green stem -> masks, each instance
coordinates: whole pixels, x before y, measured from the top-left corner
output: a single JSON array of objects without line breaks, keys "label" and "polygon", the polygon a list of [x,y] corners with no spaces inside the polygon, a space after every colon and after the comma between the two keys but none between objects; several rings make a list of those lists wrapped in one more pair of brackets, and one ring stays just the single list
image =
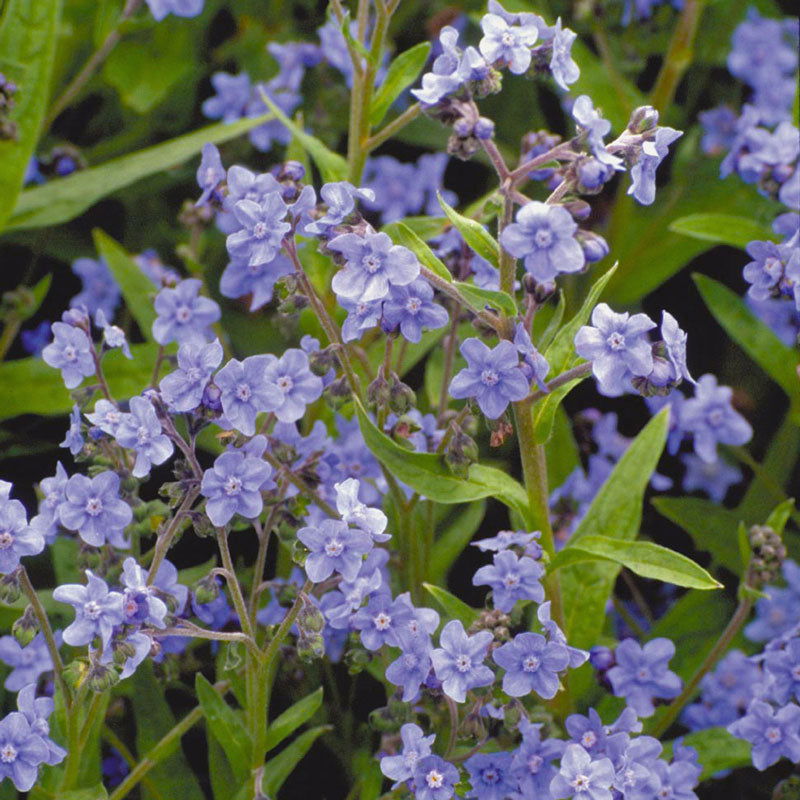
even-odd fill
[{"label": "green stem", "polygon": [[169,525],[163,533],[159,535],[154,550],[154,554],[149,570],[147,581],[147,585],[152,585],[155,580],[158,570],[166,555],[171,545],[181,520],[191,507],[194,502],[199,495],[199,486],[190,490],[184,498],[183,502],[176,512]]},{"label": "green stem", "polygon": [[374,150],[401,130],[415,119],[422,113],[422,109],[419,103],[415,103],[390,122],[385,125],[382,129],[368,138],[364,144],[364,148],[368,154]]},{"label": "green stem", "polygon": [[[102,730],[101,735],[108,745],[118,751],[128,766],[129,770],[136,768],[137,764],[136,758],[127,746],[117,734],[106,724]],[[148,776],[143,776],[141,782],[147,791],[157,800],[167,800],[159,789]]]},{"label": "green stem", "polygon": [[254,640],[254,629],[250,619],[239,581],[236,577],[236,571],[231,556],[228,543],[228,535],[224,528],[217,528],[217,541],[223,565],[226,571],[226,578],[231,594],[235,609],[240,619],[240,624],[244,633],[250,638]]},{"label": "green stem", "polygon": [[7,319],[0,340],[0,362],[3,361],[21,326],[22,322],[21,318],[15,314]]}]

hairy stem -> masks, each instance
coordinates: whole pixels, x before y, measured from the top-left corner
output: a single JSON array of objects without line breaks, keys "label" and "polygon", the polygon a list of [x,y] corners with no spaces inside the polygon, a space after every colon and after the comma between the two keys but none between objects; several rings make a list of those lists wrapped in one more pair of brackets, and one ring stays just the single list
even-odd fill
[{"label": "hairy stem", "polygon": [[237,578],[228,543],[228,535],[224,528],[217,528],[217,541],[223,565],[227,573],[226,578],[231,594],[235,609],[240,619],[240,624],[244,633],[250,638],[254,640],[254,628],[250,620],[240,584]]},{"label": "hairy stem", "polygon": [[158,570],[166,555],[171,545],[183,516],[187,513],[198,496],[200,491],[199,486],[189,490],[165,531],[158,535],[151,564],[148,572],[147,585],[152,585],[155,580]]}]

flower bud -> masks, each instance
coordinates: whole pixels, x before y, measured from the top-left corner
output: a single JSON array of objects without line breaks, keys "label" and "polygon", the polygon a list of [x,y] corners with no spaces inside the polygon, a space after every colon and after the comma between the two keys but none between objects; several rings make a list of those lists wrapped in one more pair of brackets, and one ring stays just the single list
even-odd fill
[{"label": "flower bud", "polygon": [[614,653],[610,648],[602,646],[596,646],[591,648],[589,656],[589,660],[593,668],[603,673],[615,665],[615,658]]},{"label": "flower bud", "polygon": [[302,635],[298,638],[296,647],[298,656],[301,660],[307,663],[321,659],[325,654],[325,646],[323,637],[320,634],[317,633],[306,636]]},{"label": "flower bud", "polygon": [[216,576],[212,574],[208,574],[197,581],[193,588],[193,592],[195,600],[198,604],[203,605],[210,603],[217,599],[220,591]]},{"label": "flower bud", "polygon": [[390,400],[390,386],[383,374],[383,370],[380,369],[376,378],[368,385],[366,396],[368,407],[371,409],[382,409],[386,407]]},{"label": "flower bud", "polygon": [[319,608],[310,601],[303,594],[303,605],[297,617],[297,623],[302,635],[307,633],[318,634],[325,628],[325,620],[323,615]]},{"label": "flower bud", "polygon": [[221,390],[212,382],[207,385],[204,389],[201,402],[204,407],[214,412],[221,412],[222,408],[221,401]]},{"label": "flower bud", "polygon": [[348,668],[349,674],[354,675],[358,674],[364,670],[367,665],[372,661],[372,654],[362,646],[358,645],[348,649],[344,656],[344,661]]},{"label": "flower bud", "polygon": [[0,602],[10,605],[16,602],[19,598],[21,594],[21,588],[18,573],[16,571],[3,576],[0,580]]},{"label": "flower bud", "polygon": [[12,626],[12,633],[20,645],[24,647],[30,643],[39,631],[39,623],[32,606],[28,604],[22,616],[17,619]]},{"label": "flower bud", "polygon": [[627,128],[631,133],[638,134],[644,133],[653,129],[658,125],[659,117],[658,111],[652,106],[647,105],[635,108],[630,117]]},{"label": "flower bud", "polygon": [[95,663],[91,665],[86,676],[86,685],[91,691],[98,692],[103,692],[115,685],[119,680],[119,672],[115,666]]},{"label": "flower bud", "polygon": [[473,133],[476,138],[480,140],[487,140],[493,138],[495,130],[495,125],[493,121],[485,117],[479,117],[473,128]]},{"label": "flower bud", "polygon": [[455,475],[465,478],[467,477],[470,465],[476,462],[479,456],[479,451],[476,442],[459,428],[452,438],[444,453],[444,459],[446,464]]},{"label": "flower bud", "polygon": [[305,169],[301,162],[293,160],[289,160],[282,165],[277,178],[280,181],[290,181],[297,182],[302,180],[305,176]]},{"label": "flower bud", "polygon": [[345,376],[333,381],[324,391],[323,396],[327,403],[333,410],[337,410],[350,400],[352,393],[348,382]]},{"label": "flower bud", "polygon": [[66,665],[62,674],[66,682],[71,688],[76,689],[82,685],[89,672],[89,662],[85,659],[76,659]]},{"label": "flower bud", "polygon": [[390,387],[389,404],[390,409],[396,414],[401,415],[407,413],[410,409],[414,407],[416,400],[416,394],[409,386],[401,381],[398,376],[393,374]]},{"label": "flower bud", "polygon": [[309,361],[309,366],[312,373],[320,377],[324,377],[330,370],[338,368],[338,360],[333,349],[329,347],[324,349],[313,352],[308,355]]},{"label": "flower bud", "polygon": [[604,185],[614,175],[614,170],[612,166],[604,164],[597,159],[592,157],[586,157],[580,159],[575,163],[574,168],[577,181],[577,191],[581,194],[595,194],[601,191]]},{"label": "flower bud", "polygon": [[580,231],[577,238],[583,250],[585,258],[588,263],[595,263],[606,257],[610,251],[610,249],[605,239],[597,234],[587,231]]}]

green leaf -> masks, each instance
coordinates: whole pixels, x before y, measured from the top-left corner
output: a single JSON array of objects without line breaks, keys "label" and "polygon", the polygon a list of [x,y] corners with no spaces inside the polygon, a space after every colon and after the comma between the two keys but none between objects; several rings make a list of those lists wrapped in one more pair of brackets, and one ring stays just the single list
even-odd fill
[{"label": "green leaf", "polygon": [[300,700],[276,718],[269,726],[266,739],[266,751],[274,748],[311,718],[321,706],[323,698],[323,688],[319,687],[316,691]]},{"label": "green leaf", "polygon": [[690,534],[697,549],[709,552],[716,563],[727,568],[736,574],[740,574],[741,566],[736,537],[736,533],[740,520],[739,514],[711,501],[690,497],[664,497],[653,498],[652,503],[657,511]]},{"label": "green leaf", "polygon": [[119,286],[128,308],[136,321],[142,336],[147,340],[152,340],[152,325],[157,317],[151,295],[155,293],[155,289],[126,250],[101,230],[93,229],[93,237],[97,251],[105,261]]},{"label": "green leaf", "polygon": [[460,479],[451,472],[439,455],[414,452],[400,446],[378,429],[369,418],[359,401],[355,400],[357,416],[365,443],[382,464],[398,479],[429,499],[441,503],[449,504],[470,502],[492,496],[516,510],[525,518],[530,517],[526,492],[520,484],[501,470],[476,464],[471,465],[468,479]]},{"label": "green leaf", "polygon": [[719,282],[701,274],[695,274],[693,278],[704,301],[715,318],[733,340],[796,402],[800,401],[800,380],[798,380],[797,368],[800,363],[800,354],[780,341],[773,331],[753,315],[739,296]]},{"label": "green leaf", "polygon": [[[751,766],[752,760],[750,743],[742,739],[735,737],[722,727],[714,727],[687,734],[683,739],[683,744],[694,748],[698,754],[698,760],[703,769],[700,779],[702,781],[712,777],[720,771],[742,767]],[[668,758],[672,751],[672,743],[665,743],[665,754]]]},{"label": "green leaf", "polygon": [[774,532],[780,536],[783,535],[784,529],[794,510],[795,502],[794,498],[789,498],[773,509],[765,523],[766,526],[772,528]]},{"label": "green leaf", "polygon": [[440,587],[427,583],[423,583],[423,586],[426,590],[432,596],[447,615],[450,618],[460,620],[466,628],[474,623],[479,615],[479,611],[472,608],[448,591]]},{"label": "green leaf", "polygon": [[552,435],[547,444],[546,451],[548,478],[551,485],[555,487],[560,486],[580,463],[579,451],[573,435],[571,421],[561,405],[557,410],[555,415]]},{"label": "green leaf", "polygon": [[422,265],[447,282],[452,282],[452,277],[450,272],[443,262],[434,254],[432,250],[418,235],[402,222],[394,222],[384,226],[382,230],[390,236],[394,242],[407,248],[415,254]]},{"label": "green leaf", "polygon": [[485,516],[486,506],[486,501],[477,501],[468,505],[464,510],[457,514],[435,541],[431,549],[427,572],[432,581],[441,583],[457,558],[469,542]]},{"label": "green leaf", "polygon": [[454,284],[471,307],[478,311],[482,311],[488,306],[510,317],[515,317],[518,313],[516,302],[508,293],[500,291],[484,289],[473,284],[462,282],[455,282]]},{"label": "green leaf", "polygon": [[348,173],[348,166],[346,160],[340,155],[332,151],[319,139],[305,132],[280,109],[263,90],[260,97],[270,110],[290,131],[308,153],[318,167],[324,182],[332,182],[345,180]]},{"label": "green leaf", "polygon": [[0,139],[0,231],[4,228],[21,190],[25,173],[36,148],[49,100],[57,40],[59,34],[62,4],[60,0],[8,0],[0,24],[0,71],[17,83],[18,91],[15,97],[15,106],[8,117],[17,128],[14,138]]},{"label": "green leaf", "polygon": [[706,570],[684,555],[651,542],[641,541],[621,541],[610,537],[587,535],[574,544],[570,541],[555,557],[549,568],[552,572],[568,565],[599,559],[615,562],[629,569],[640,576],[684,587],[705,590],[722,588],[722,584],[716,581]]},{"label": "green leaf", "polygon": [[275,797],[283,784],[297,765],[307,753],[317,738],[331,729],[330,725],[322,725],[305,732],[298,737],[276,756],[267,762],[264,769],[262,788],[267,797]]},{"label": "green leaf", "polygon": [[370,125],[374,127],[380,124],[391,106],[407,87],[414,83],[426,63],[431,49],[430,42],[422,42],[398,55],[392,62],[380,87],[375,93],[371,102],[369,118]]},{"label": "green leaf", "polygon": [[56,225],[71,220],[103,198],[144,178],[176,167],[199,153],[206,142],[219,144],[235,138],[270,119],[273,115],[269,114],[257,118],[245,119],[230,124],[218,123],[143,150],[111,160],[103,164],[22,192],[8,223],[8,229],[25,229]]},{"label": "green leaf", "polygon": [[[69,412],[73,404],[68,391],[64,388],[60,372],[48,366],[39,358],[24,358],[0,364],[0,383],[4,388],[3,401],[0,405],[0,419],[10,418],[22,414],[56,415]],[[104,372],[114,395],[117,399],[124,399],[140,393],[150,380],[157,349],[156,344],[143,344],[130,347],[134,359],[126,359],[120,351],[113,351],[106,354],[103,359]]]},{"label": "green leaf", "polygon": [[[136,748],[140,758],[149,752],[176,724],[175,718],[164,697],[163,685],[154,677],[152,663],[144,661],[129,680],[131,686],[130,699],[134,710],[136,726]],[[178,741],[175,746],[150,772],[153,784],[159,787],[167,797],[179,797],[183,800],[203,800],[204,795],[194,774],[190,768]],[[140,790],[143,800],[153,800],[150,794],[143,786]]]},{"label": "green leaf", "polygon": [[478,254],[495,267],[498,267],[500,255],[500,247],[498,243],[480,223],[473,219],[463,216],[446,203],[439,192],[436,192],[439,202],[447,217],[461,234],[467,244]]},{"label": "green leaf", "polygon": [[101,783],[89,788],[85,788],[64,792],[59,792],[59,800],[107,800],[108,794],[104,785]]},{"label": "green leaf", "polygon": [[238,713],[231,708],[223,698],[201,673],[196,673],[195,688],[209,730],[223,748],[237,781],[243,782],[249,773],[249,760],[252,743],[250,736]]},{"label": "green leaf", "polygon": [[[579,548],[581,540],[588,536],[603,536],[621,540],[634,540],[638,534],[641,520],[643,495],[665,445],[670,411],[665,409],[652,418],[630,445],[598,492],[570,540],[571,545]],[[597,643],[605,621],[605,606],[620,568],[617,564],[605,562],[570,565],[561,570],[561,583],[565,612],[565,634],[576,647],[590,647]]]},{"label": "green leaf", "polygon": [[208,754],[209,776],[214,800],[230,800],[232,793],[232,788],[237,785],[236,780],[225,753],[215,736],[209,736],[208,741]]},{"label": "green leaf", "polygon": [[697,240],[712,242],[718,244],[725,244],[744,249],[746,245],[755,240],[770,240],[774,237],[771,229],[755,221],[751,218],[727,214],[715,214],[697,213],[675,219],[669,226],[669,230]]}]

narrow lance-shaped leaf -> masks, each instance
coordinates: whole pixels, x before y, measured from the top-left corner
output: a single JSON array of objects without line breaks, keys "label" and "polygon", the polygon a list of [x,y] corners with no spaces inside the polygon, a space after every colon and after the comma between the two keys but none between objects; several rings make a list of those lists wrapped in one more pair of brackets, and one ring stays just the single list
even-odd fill
[{"label": "narrow lance-shaped leaf", "polygon": [[669,226],[669,230],[694,239],[729,245],[744,249],[746,245],[755,240],[769,240],[774,236],[770,228],[746,217],[728,214],[713,214],[697,213],[675,219]]},{"label": "narrow lance-shaped leaf", "polygon": [[402,222],[394,222],[383,226],[382,230],[389,235],[394,242],[407,248],[415,254],[422,265],[447,282],[452,282],[452,277],[449,270],[441,260],[437,257],[429,246],[412,230]]},{"label": "narrow lance-shaped leaf", "polygon": [[432,48],[429,42],[422,42],[405,51],[394,58],[380,87],[376,92],[373,98],[370,109],[369,120],[371,126],[377,126],[382,121],[389,109],[406,88],[414,83],[425,64]]},{"label": "narrow lance-shaped leaf", "polygon": [[262,788],[267,797],[276,797],[278,792],[285,781],[307,753],[317,738],[331,729],[331,725],[322,725],[307,731],[302,734],[277,755],[268,761],[264,768]]},{"label": "narrow lance-shaped leaf", "polygon": [[266,745],[267,750],[274,748],[288,736],[311,718],[321,706],[323,697],[323,688],[319,687],[316,691],[300,700],[284,712],[271,723],[267,732]]},{"label": "narrow lance-shaped leaf", "polygon": [[500,254],[500,247],[498,243],[480,223],[473,219],[462,215],[456,211],[442,198],[441,193],[436,192],[439,202],[447,217],[461,234],[465,241],[475,252],[486,260],[494,267],[498,267]]},{"label": "narrow lance-shaped leaf", "polygon": [[517,305],[512,296],[505,292],[486,289],[464,282],[455,282],[454,286],[458,289],[462,297],[476,310],[481,311],[487,306],[501,312],[507,316],[514,317],[518,314]]},{"label": "narrow lance-shaped leaf", "polygon": [[460,620],[466,628],[473,624],[479,616],[479,612],[468,605],[445,589],[425,582],[423,585],[426,590],[436,601],[449,618]]}]

